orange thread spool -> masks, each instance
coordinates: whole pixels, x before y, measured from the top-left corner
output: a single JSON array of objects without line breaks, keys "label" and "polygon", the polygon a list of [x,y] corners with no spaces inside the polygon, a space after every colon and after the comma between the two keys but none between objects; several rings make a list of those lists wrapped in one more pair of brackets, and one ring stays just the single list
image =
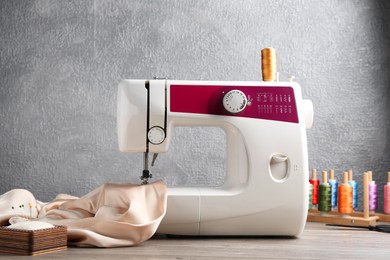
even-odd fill
[{"label": "orange thread spool", "polygon": [[275,81],[277,69],[276,68],[276,54],[275,49],[271,48],[265,48],[261,50],[262,66],[262,73],[263,81]]},{"label": "orange thread spool", "polygon": [[343,179],[343,184],[339,185],[338,190],[338,195],[339,193],[338,200],[338,210],[340,214],[352,214],[353,212],[353,188],[348,183],[348,172],[344,172]]}]

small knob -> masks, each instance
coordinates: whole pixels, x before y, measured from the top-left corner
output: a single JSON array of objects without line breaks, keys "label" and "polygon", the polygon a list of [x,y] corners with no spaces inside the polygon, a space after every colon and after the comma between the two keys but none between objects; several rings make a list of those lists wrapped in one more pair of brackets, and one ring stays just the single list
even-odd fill
[{"label": "small knob", "polygon": [[165,133],[164,129],[159,126],[155,126],[151,128],[150,128],[148,132],[148,138],[149,142],[150,142],[155,145],[161,144],[165,139]]},{"label": "small knob", "polygon": [[247,104],[247,99],[245,95],[242,91],[238,90],[231,90],[224,95],[223,100],[223,105],[226,110],[231,113],[238,113],[244,110]]}]

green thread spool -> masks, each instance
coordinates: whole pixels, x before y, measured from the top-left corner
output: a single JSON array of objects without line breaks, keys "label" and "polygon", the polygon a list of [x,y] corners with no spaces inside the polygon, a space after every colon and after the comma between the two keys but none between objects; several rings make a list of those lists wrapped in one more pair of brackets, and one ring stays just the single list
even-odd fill
[{"label": "green thread spool", "polygon": [[324,213],[331,211],[331,187],[327,181],[327,173],[328,172],[324,171],[322,173],[323,182],[319,185],[319,193],[318,210],[321,212],[326,212]]},{"label": "green thread spool", "polygon": [[309,196],[308,205],[308,209],[309,211],[312,207],[312,200],[313,186],[310,182],[309,185]]}]

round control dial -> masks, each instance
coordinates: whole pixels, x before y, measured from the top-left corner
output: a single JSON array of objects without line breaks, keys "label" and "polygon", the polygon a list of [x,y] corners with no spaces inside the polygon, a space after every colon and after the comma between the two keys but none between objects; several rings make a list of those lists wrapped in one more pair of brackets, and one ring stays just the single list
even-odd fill
[{"label": "round control dial", "polygon": [[165,133],[164,129],[159,126],[155,126],[151,128],[150,128],[148,132],[148,138],[149,142],[150,142],[155,145],[161,144],[165,139]]},{"label": "round control dial", "polygon": [[231,90],[224,95],[223,100],[223,105],[226,110],[231,113],[238,113],[244,110],[247,104],[247,99],[245,95],[242,91],[238,90]]}]

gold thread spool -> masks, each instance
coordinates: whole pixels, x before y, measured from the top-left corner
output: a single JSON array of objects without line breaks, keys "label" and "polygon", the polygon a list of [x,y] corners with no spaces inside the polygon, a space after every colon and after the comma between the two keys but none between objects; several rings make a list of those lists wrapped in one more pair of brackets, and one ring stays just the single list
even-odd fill
[{"label": "gold thread spool", "polygon": [[262,66],[262,73],[263,81],[275,81],[277,69],[276,71],[276,53],[274,48],[265,48],[261,50]]},{"label": "gold thread spool", "polygon": [[343,182],[338,188],[338,210],[340,214],[352,214],[353,212],[353,188],[348,183],[348,172],[344,172],[343,178]]}]

